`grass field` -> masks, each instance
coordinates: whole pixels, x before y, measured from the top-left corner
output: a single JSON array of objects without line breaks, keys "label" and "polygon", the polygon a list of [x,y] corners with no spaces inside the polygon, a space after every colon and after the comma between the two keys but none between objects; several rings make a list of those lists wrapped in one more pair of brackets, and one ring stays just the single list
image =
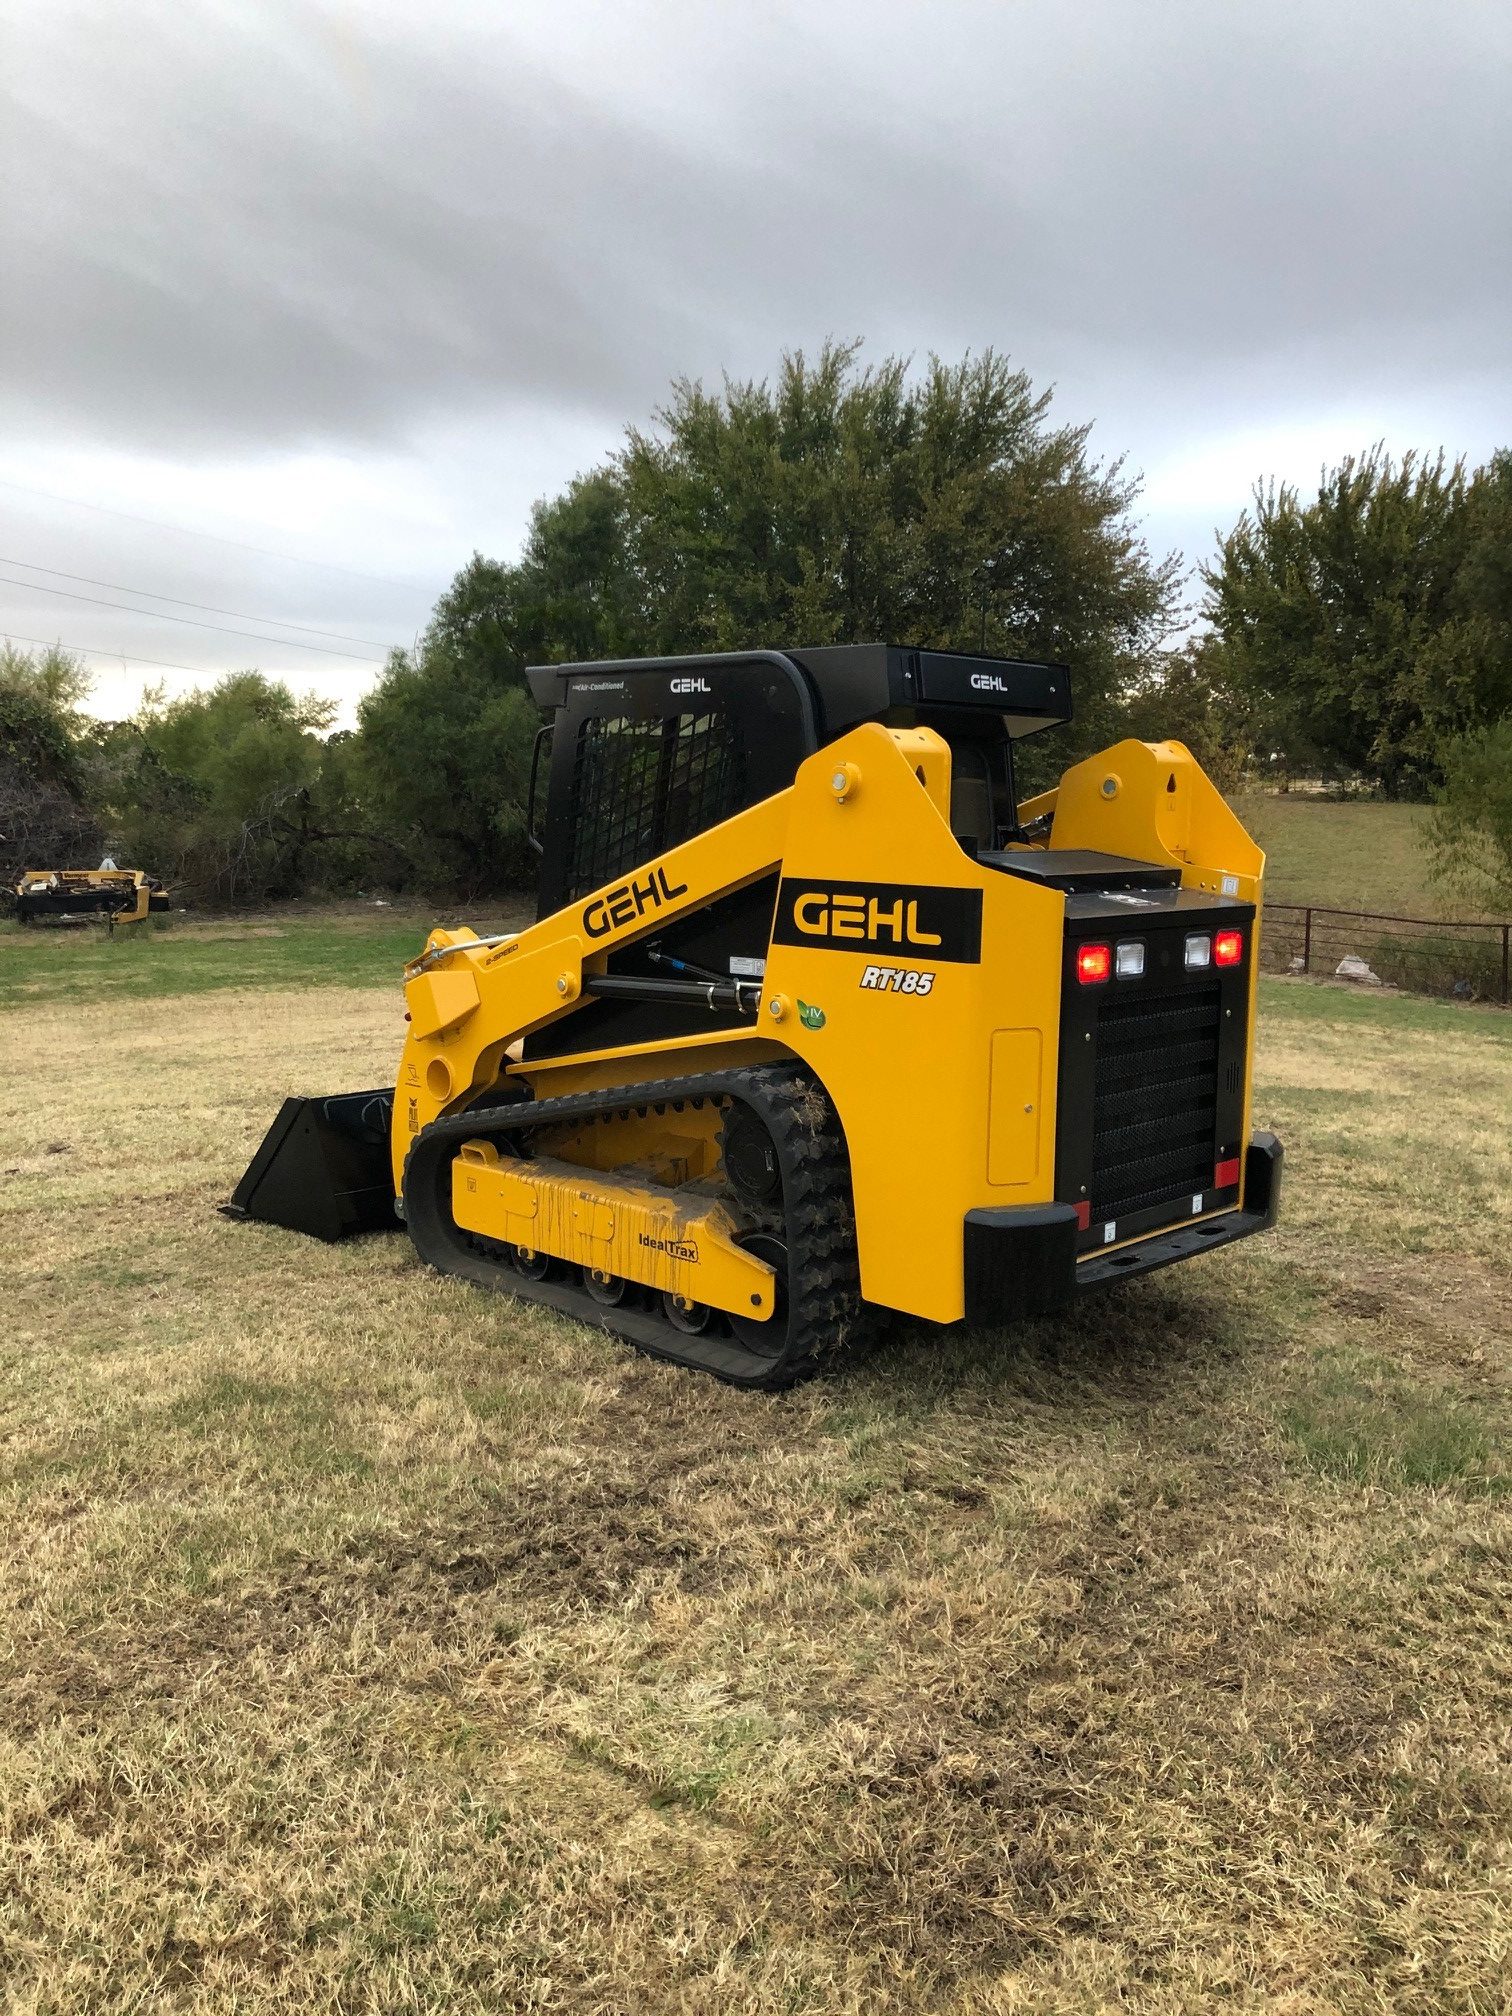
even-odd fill
[{"label": "grass field", "polygon": [[8,2010],[804,2012],[1368,2011],[1501,2012],[1512,1980],[1512,1529],[1507,1254],[1512,1237],[1512,1017],[1284,982],[1266,984],[1257,1114],[1290,1148],[1282,1229],[1017,1335],[912,1333],[786,1398],[750,1398],[654,1363],[543,1311],[518,1312],[419,1270],[398,1237],[332,1249],[214,1215],[283,1092],[380,1083],[398,1048],[391,923],[66,946],[1,936],[0,1204],[6,1260],[0,1688],[0,1959]]},{"label": "grass field", "polygon": [[236,988],[389,985],[435,924],[465,922],[480,934],[518,926],[528,915],[523,905],[450,917],[428,905],[412,902],[392,905],[282,905],[236,917],[202,918],[188,912],[107,933],[95,927],[72,930],[25,928],[0,922],[0,1009],[54,1000],[88,998],[97,1001],[150,1000]]},{"label": "grass field", "polygon": [[1267,895],[1273,900],[1428,918],[1472,916],[1461,900],[1448,895],[1429,877],[1425,835],[1427,806],[1366,801],[1334,802],[1300,793],[1281,795],[1253,792],[1235,801],[1236,812],[1267,855]]}]

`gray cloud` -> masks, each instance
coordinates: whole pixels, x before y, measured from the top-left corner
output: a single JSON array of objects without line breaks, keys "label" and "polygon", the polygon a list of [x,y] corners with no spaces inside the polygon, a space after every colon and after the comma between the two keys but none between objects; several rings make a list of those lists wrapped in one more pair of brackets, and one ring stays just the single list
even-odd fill
[{"label": "gray cloud", "polygon": [[660,39],[696,118],[679,120],[675,87],[660,105],[637,105],[604,69],[573,72],[464,15],[415,10],[406,30],[366,34],[362,10],[106,10],[74,17],[75,36],[35,29],[56,60],[14,64],[6,147],[5,384],[14,417],[53,418],[132,444],[404,440],[427,416],[548,402],[628,418],[679,368],[761,368],[779,343],[854,330],[913,347],[993,340],[1058,372],[1098,366],[1169,380],[1238,360],[1391,376],[1498,365],[1512,301],[1512,194],[1506,118],[1511,16],[1475,6],[1134,7],[1095,4],[730,11],[722,47],[678,50],[679,14],[663,16]]},{"label": "gray cloud", "polygon": [[[12,447],[153,456],[201,470],[316,451],[385,469],[397,503],[411,479],[441,484],[452,497],[407,573],[440,576],[476,542],[498,549],[517,536],[529,494],[559,482],[657,402],[672,374],[764,373],[782,346],[865,333],[874,353],[998,345],[1059,391],[1066,418],[1096,418],[1101,448],[1156,465],[1222,436],[1336,419],[1335,455],[1408,425],[1479,453],[1506,430],[1512,300],[1511,14],[1502,4],[1289,0],[1263,6],[1117,0],[887,0],[592,8],[583,0],[405,9],[382,0],[119,7],[102,0],[14,0],[0,55],[0,418]],[[185,575],[245,596],[261,578],[214,555],[170,567],[171,544],[143,533],[136,562],[170,593]],[[330,603],[339,626],[373,614],[267,577],[302,615]],[[101,531],[78,522],[33,558],[67,567]],[[1207,524],[1176,512],[1154,534],[1204,543]]]},{"label": "gray cloud", "polygon": [[[549,77],[517,75],[518,110],[505,111],[493,90],[417,48],[371,55],[363,104],[339,101],[304,44],[291,52],[180,36],[132,57],[143,65],[89,126],[47,104],[22,102],[8,122],[12,194],[5,339],[10,389],[119,441],[228,443],[393,438],[426,413],[495,397],[614,401],[650,367],[651,334],[631,317],[621,330],[608,305],[633,251],[595,213],[594,196],[622,152],[612,116],[574,105],[571,93]],[[640,172],[660,191],[680,164],[653,144],[640,148]],[[553,164],[552,208],[541,203],[548,164]]]}]

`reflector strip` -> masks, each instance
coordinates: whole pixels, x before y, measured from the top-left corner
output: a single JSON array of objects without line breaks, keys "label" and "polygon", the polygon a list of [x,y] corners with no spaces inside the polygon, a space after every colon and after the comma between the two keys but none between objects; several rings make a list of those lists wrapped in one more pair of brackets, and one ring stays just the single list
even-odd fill
[{"label": "reflector strip", "polygon": [[1084,1198],[1075,1205],[1077,1225],[1079,1230],[1084,1232],[1090,1228],[1090,1201]]},{"label": "reflector strip", "polygon": [[1218,1162],[1215,1166],[1214,1188],[1221,1189],[1238,1185],[1240,1173],[1240,1164],[1238,1156]]}]

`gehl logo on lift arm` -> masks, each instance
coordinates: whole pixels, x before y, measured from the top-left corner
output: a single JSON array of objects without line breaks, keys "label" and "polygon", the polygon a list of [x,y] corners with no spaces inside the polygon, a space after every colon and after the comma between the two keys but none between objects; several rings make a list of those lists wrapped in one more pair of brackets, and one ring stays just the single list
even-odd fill
[{"label": "gehl logo on lift arm", "polygon": [[933,961],[967,964],[980,963],[982,900],[981,891],[938,886],[867,883],[823,883],[784,878],[780,885],[773,943],[857,952],[910,952]]},{"label": "gehl logo on lift arm", "polygon": [[686,894],[688,884],[671,885],[664,867],[657,867],[642,878],[632,878],[590,901],[582,912],[582,926],[588,936],[598,938]]}]

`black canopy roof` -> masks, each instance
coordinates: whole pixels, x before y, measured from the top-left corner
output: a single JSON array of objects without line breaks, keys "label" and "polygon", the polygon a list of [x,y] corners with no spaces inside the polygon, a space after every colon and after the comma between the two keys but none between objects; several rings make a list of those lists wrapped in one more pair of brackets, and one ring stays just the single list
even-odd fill
[{"label": "black canopy roof", "polygon": [[677,679],[717,672],[721,683],[740,669],[780,666],[802,680],[810,692],[826,739],[897,709],[963,708],[996,715],[1015,739],[1072,718],[1070,673],[1066,665],[937,651],[895,645],[859,644],[704,654],[530,667],[532,694],[543,707],[560,707],[580,681],[612,688],[626,680],[663,680],[673,696]]}]

